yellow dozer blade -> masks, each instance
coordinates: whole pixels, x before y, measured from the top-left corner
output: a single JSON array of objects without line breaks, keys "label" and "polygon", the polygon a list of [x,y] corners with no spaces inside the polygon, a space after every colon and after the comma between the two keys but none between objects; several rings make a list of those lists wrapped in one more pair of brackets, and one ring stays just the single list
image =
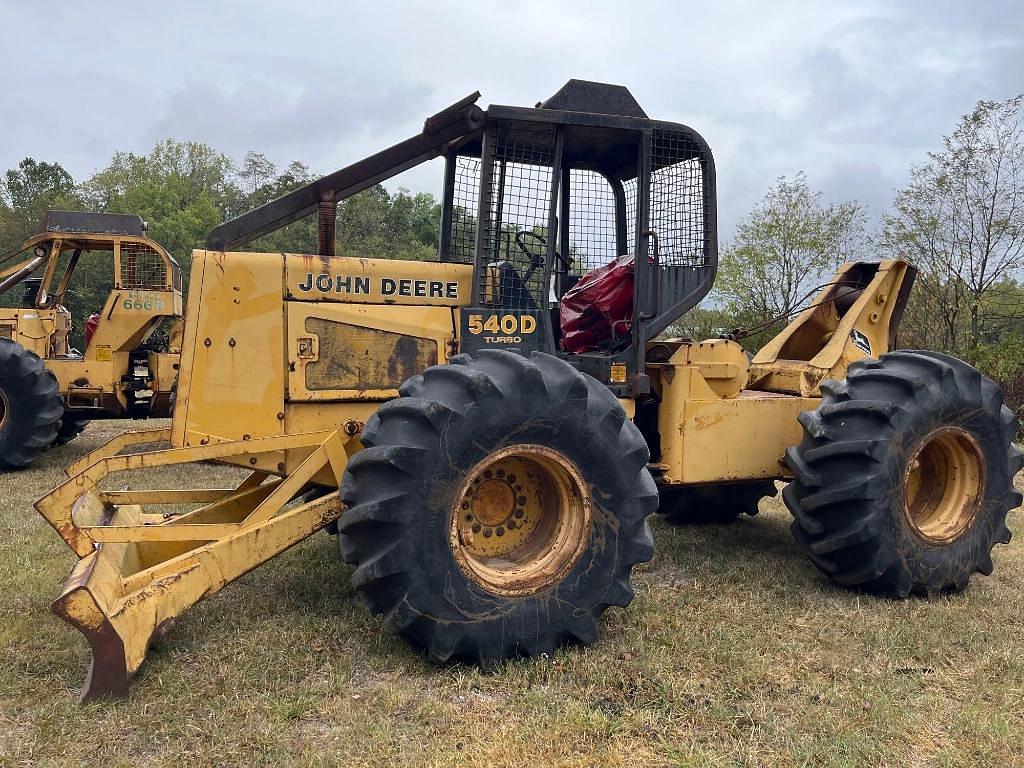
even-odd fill
[{"label": "yellow dozer blade", "polygon": [[[83,700],[127,695],[129,681],[144,660],[150,644],[174,618],[205,597],[336,520],[343,509],[337,495],[322,480],[332,476],[336,488],[351,452],[358,451],[360,423],[349,422],[337,430],[118,455],[122,449],[168,439],[168,429],[125,433],[68,468],[69,479],[36,502],[35,506],[80,559],[53,605],[54,612],[79,630],[91,645],[92,660],[82,693]],[[290,475],[279,477],[255,470],[233,489],[206,489],[106,491],[98,485],[115,473],[164,466],[248,456],[298,449],[310,452]],[[185,513],[153,511],[171,505],[199,505]],[[314,475],[323,494],[305,502]]]}]

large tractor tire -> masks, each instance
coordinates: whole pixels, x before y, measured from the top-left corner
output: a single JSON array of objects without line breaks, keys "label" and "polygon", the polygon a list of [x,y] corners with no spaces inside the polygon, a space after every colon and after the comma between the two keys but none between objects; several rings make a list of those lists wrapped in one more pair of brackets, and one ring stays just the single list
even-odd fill
[{"label": "large tractor tire", "polygon": [[1014,489],[1013,479],[1024,463],[1024,455],[1012,444],[1019,420],[1004,405],[999,387],[963,361],[937,353],[900,351],[852,364],[844,381],[823,383],[821,406],[800,416],[805,435],[799,445],[788,450],[786,460],[796,478],[782,494],[794,517],[793,534],[812,562],[838,584],[901,598],[913,592],[930,594],[965,588],[973,572],[992,573],[991,550],[996,543],[1009,543],[1006,513],[1021,503],[1022,494]]},{"label": "large tractor tire", "polygon": [[635,596],[629,580],[633,566],[651,558],[654,546],[646,518],[657,507],[657,490],[646,468],[649,453],[645,441],[609,389],[555,357],[537,353],[528,358],[504,351],[481,351],[476,359],[463,354],[410,379],[400,388],[401,397],[383,405],[367,423],[361,439],[365,448],[350,461],[341,488],[341,499],[349,508],[339,521],[341,555],[356,566],[351,582],[371,611],[385,616],[385,628],[424,648],[435,664],[457,656],[487,664],[509,657],[549,652],[566,642],[593,643],[598,635],[598,620],[609,605],[627,606]]},{"label": "large tractor tire", "polygon": [[85,429],[88,424],[88,420],[80,418],[66,412],[61,421],[60,427],[56,437],[52,445],[55,447],[64,445],[70,442],[79,436]]},{"label": "large tractor tire", "polygon": [[661,491],[661,501],[659,509],[667,522],[678,525],[701,524],[730,524],[742,514],[753,516],[759,512],[758,504],[761,498],[776,496],[777,490],[774,481],[770,480],[698,486],[663,487]]},{"label": "large tractor tire", "polygon": [[53,444],[61,427],[63,408],[56,378],[37,355],[10,339],[0,339],[0,434],[0,467],[9,469],[26,467],[42,452]]}]

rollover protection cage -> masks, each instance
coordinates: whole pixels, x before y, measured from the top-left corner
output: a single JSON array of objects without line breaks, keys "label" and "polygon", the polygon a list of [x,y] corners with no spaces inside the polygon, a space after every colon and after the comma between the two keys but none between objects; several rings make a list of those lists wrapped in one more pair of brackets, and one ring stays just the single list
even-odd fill
[{"label": "rollover protection cage", "polygon": [[[492,309],[534,314],[541,331],[532,344],[501,339],[486,344],[469,332],[463,337],[466,351],[495,346],[557,354],[609,384],[612,363],[628,365],[630,385],[618,387],[621,393],[643,391],[644,345],[707,294],[714,280],[717,263],[715,168],[711,152],[700,135],[684,125],[650,120],[624,87],[571,80],[550,99],[533,108],[490,106],[482,131],[452,144],[447,153],[440,259],[476,265],[473,302],[484,314]],[[583,356],[569,354],[559,343],[558,303],[583,275],[627,254],[633,257],[636,284],[628,322],[612,330],[604,350]]]}]

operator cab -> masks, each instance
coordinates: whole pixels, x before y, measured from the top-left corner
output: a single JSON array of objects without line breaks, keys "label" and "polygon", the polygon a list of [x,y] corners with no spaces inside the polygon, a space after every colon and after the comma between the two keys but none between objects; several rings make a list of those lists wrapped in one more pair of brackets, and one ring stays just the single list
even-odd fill
[{"label": "operator cab", "polygon": [[462,350],[472,353],[485,348],[507,348],[526,353],[535,350],[559,354],[601,380],[643,392],[643,352],[647,341],[700,301],[712,285],[717,264],[715,175],[712,154],[701,136],[686,126],[649,119],[626,88],[572,79],[552,97],[533,108],[489,106],[482,130],[452,145],[447,152],[440,250],[440,260],[475,264],[472,306],[463,311]]},{"label": "operator cab", "polygon": [[[111,262],[97,264],[81,283],[109,280],[114,292],[95,297],[109,305],[75,307],[109,320],[118,310],[135,310],[134,301],[152,301],[151,292],[166,292],[175,294],[175,304],[180,304],[181,270],[174,258],[145,235],[146,224],[136,215],[49,210],[44,215],[35,233],[27,240],[0,257],[0,297],[19,289],[18,304],[23,313],[11,313],[0,318],[0,336],[26,343],[18,334],[19,323],[26,317],[35,318],[40,311],[52,311],[56,318],[56,329],[46,348],[34,349],[41,357],[82,357],[69,343],[72,319],[69,305],[81,303],[73,300],[79,267],[90,253],[106,253],[114,256]],[[155,330],[158,323],[152,323],[145,329],[145,336]],[[15,261],[16,257],[28,253],[22,261]]]}]

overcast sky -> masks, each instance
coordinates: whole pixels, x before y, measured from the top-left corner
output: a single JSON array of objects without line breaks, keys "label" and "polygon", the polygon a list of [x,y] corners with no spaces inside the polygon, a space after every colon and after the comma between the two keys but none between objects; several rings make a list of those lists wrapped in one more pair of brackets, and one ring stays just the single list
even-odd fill
[{"label": "overcast sky", "polygon": [[[0,170],[28,156],[62,164],[79,180],[105,165],[117,149],[145,153],[162,138],[203,141],[239,160],[251,148],[282,166],[297,159],[326,173],[419,131],[423,118],[476,89],[483,93],[482,102],[531,106],[572,77],[626,84],[651,117],[687,123],[705,136],[716,156],[723,237],[778,177],[803,171],[828,200],[858,198],[878,214],[905,179],[908,166],[923,159],[978,99],[1004,99],[1024,90],[1024,4],[1016,2],[639,2],[433,1],[423,4],[375,2],[99,2],[0,0],[0,83]],[[434,163],[400,178],[412,190],[440,192],[440,166]]]}]

